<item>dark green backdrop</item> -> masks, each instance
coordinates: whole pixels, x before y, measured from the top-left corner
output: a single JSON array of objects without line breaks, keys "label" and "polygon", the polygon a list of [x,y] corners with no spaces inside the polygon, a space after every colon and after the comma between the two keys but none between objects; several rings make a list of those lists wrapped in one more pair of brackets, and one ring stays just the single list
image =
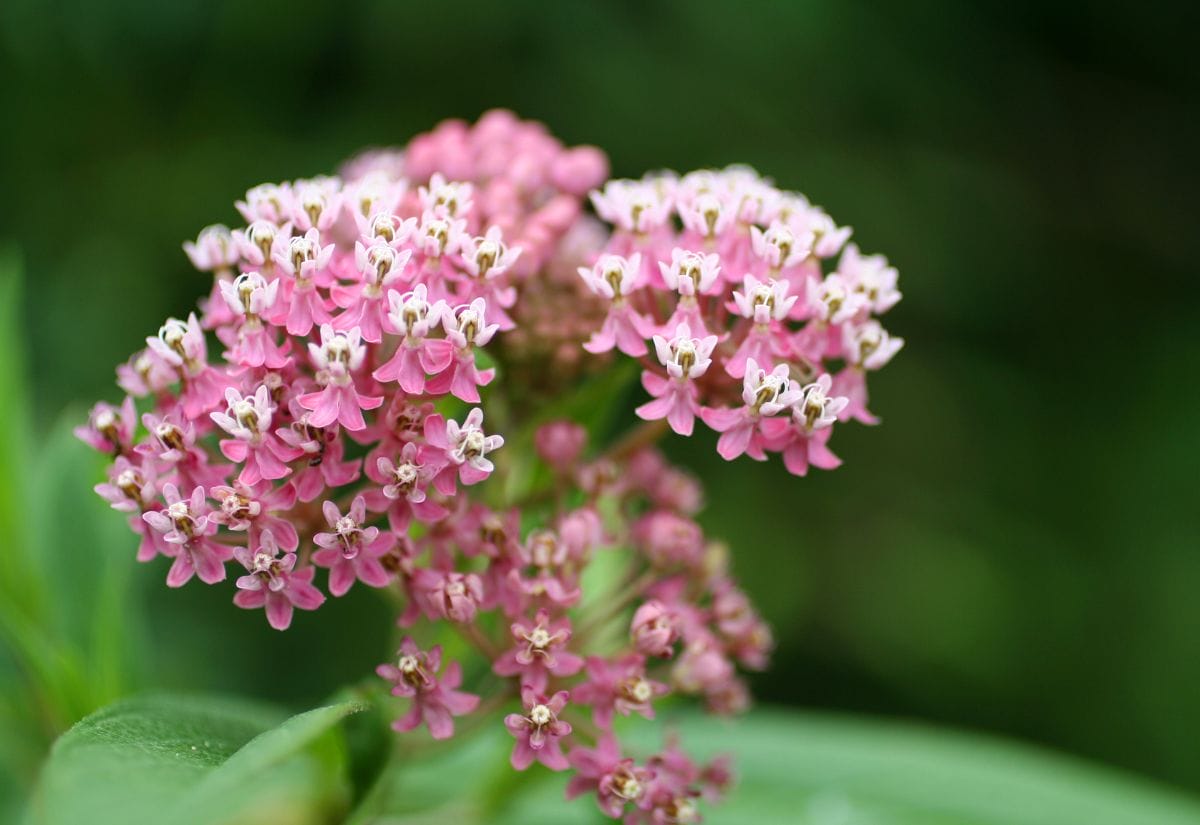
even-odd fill
[{"label": "dark green backdrop", "polygon": [[[793,482],[778,466],[718,465],[709,437],[675,449],[710,485],[706,524],[735,544],[740,572],[779,632],[778,663],[755,687],[769,701],[920,717],[1037,740],[1199,789],[1200,509],[1197,499],[1197,197],[1196,14],[1166,5],[932,2],[492,2],[422,3],[7,0],[0,12],[0,239],[23,256],[37,413],[42,429],[97,397],[114,397],[111,369],[169,314],[184,312],[205,287],[178,248],[205,223],[236,220],[231,201],[251,184],[325,172],[363,145],[400,143],[439,120],[502,105],[547,122],[564,140],[604,146],[617,174],[747,161],[851,223],[863,248],[887,253],[900,269],[905,299],[888,320],[909,345],[871,387],[885,426],[840,430],[833,444],[848,462],[840,471]],[[229,594],[193,587],[167,594],[157,570],[140,569],[154,659],[143,663],[148,685],[233,688],[307,703],[366,670],[384,648],[389,618],[365,593],[280,636],[226,603]]]}]

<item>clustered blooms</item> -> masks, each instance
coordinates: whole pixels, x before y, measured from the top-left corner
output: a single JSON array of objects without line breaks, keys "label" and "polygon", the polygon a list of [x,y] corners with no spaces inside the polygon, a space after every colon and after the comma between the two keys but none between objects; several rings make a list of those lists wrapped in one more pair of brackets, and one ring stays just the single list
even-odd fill
[{"label": "clustered blooms", "polygon": [[[341,596],[360,584],[395,597],[405,635],[394,660],[376,670],[408,708],[392,727],[401,732],[424,726],[435,740],[453,736],[457,720],[508,703],[513,767],[572,772],[567,795],[591,794],[609,817],[658,825],[699,821],[698,799],[718,799],[732,779],[724,759],[699,765],[674,742],[642,761],[627,752],[613,730],[616,717],[653,717],[666,697],[695,695],[714,713],[739,713],[750,701],[739,671],[764,669],[772,646],[770,632],[730,574],[725,549],[707,539],[694,518],[702,503],[700,484],[653,448],[659,429],[648,424],[604,450],[577,421],[523,422],[512,412],[548,384],[567,394],[573,376],[536,363],[537,347],[505,349],[504,338],[523,324],[558,348],[578,348],[595,320],[587,352],[618,349],[647,363],[641,382],[654,398],[637,413],[690,434],[696,416],[720,432],[721,455],[781,453],[792,472],[838,463],[825,446],[832,423],[847,416],[868,420],[863,372],[883,365],[899,346],[871,317],[898,301],[894,271],[880,258],[862,257],[824,214],[743,170],[611,182],[592,196],[597,212],[618,227],[610,235],[584,212],[584,194],[603,182],[608,164],[599,149],[564,147],[540,126],[494,111],[472,126],[450,121],[398,152],[373,151],[350,162],[341,175],[253,187],[237,205],[245,227],[210,226],[184,248],[194,267],[213,276],[211,293],[187,319],[169,319],[117,373],[124,401],[96,404],[79,437],[114,460],[97,492],[128,517],[141,561],[168,558],[167,585],[223,582],[234,567],[233,602],[285,630],[298,610],[312,611]],[[487,662],[445,661],[440,639],[455,631]],[[598,313],[568,296],[586,288],[608,302]],[[516,456],[497,428],[533,448]],[[820,262],[841,251],[837,271],[825,275]],[[833,378],[824,369],[832,359],[846,364]]]},{"label": "clustered blooms", "polygon": [[638,408],[637,415],[648,420],[665,419],[675,433],[691,436],[697,416],[720,435],[717,450],[729,461],[744,454],[759,461],[778,451],[790,473],[805,475],[810,465],[829,470],[841,463],[827,446],[834,422],[854,419],[868,424],[878,421],[867,409],[866,373],[883,367],[904,344],[889,335],[876,318],[898,303],[897,272],[881,255],[863,255],[848,239],[851,232],[798,194],[779,190],[748,168],[732,167],[721,171],[697,171],[681,177],[660,173],[637,180],[612,180],[591,196],[597,213],[614,227],[610,240],[592,266],[578,269],[583,282],[607,305],[606,318],[584,346],[594,354],[616,349],[643,362],[642,384],[653,399]]}]

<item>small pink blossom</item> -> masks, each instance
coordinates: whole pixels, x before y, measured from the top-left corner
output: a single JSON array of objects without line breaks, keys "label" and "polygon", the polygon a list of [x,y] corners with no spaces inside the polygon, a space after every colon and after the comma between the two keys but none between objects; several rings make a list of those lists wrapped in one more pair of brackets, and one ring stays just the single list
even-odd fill
[{"label": "small pink blossom", "polygon": [[234,553],[248,572],[236,580],[238,591],[233,600],[237,606],[248,609],[264,607],[270,626],[277,630],[286,630],[290,625],[294,609],[315,610],[325,601],[325,596],[311,584],[315,570],[310,566],[298,571],[294,570],[297,558],[293,552],[286,552],[280,557],[280,548],[269,529],[259,535],[258,548],[252,553],[246,548],[240,548]]},{"label": "small pink blossom", "polygon": [[753,253],[768,264],[773,273],[798,265],[811,253],[812,236],[804,234],[798,236],[787,226],[783,222],[775,221],[764,231],[755,226],[750,227]]},{"label": "small pink blossom", "polygon": [[428,382],[428,392],[442,394],[448,391],[458,398],[469,403],[478,403],[480,399],[478,387],[489,385],[495,374],[495,369],[477,370],[474,350],[487,344],[499,328],[499,323],[488,324],[486,316],[488,305],[484,298],[476,298],[468,305],[459,306],[452,311],[443,313],[442,320],[447,339],[453,347],[453,359],[448,369],[442,372]]},{"label": "small pink blossom", "polygon": [[416,577],[414,583],[430,616],[445,619],[462,624],[469,624],[474,620],[480,605],[485,598],[480,577],[473,573],[445,572],[434,570],[421,570]]},{"label": "small pink blossom", "polygon": [[286,463],[297,457],[298,453],[279,440],[271,429],[274,410],[267,387],[261,384],[252,396],[244,396],[232,386],[225,391],[227,411],[210,413],[211,420],[234,438],[220,440],[220,450],[230,460],[244,465],[238,479],[243,485],[252,486],[262,479],[274,480],[288,475],[291,471]]},{"label": "small pink blossom", "polygon": [[378,457],[373,473],[368,466],[368,475],[383,487],[378,491],[381,498],[368,498],[368,506],[377,511],[387,510],[390,530],[397,533],[405,532],[414,516],[421,522],[432,523],[444,518],[448,513],[445,507],[428,497],[427,488],[439,468],[425,464],[421,459],[418,444],[409,441],[395,461],[385,456]]},{"label": "small pink blossom", "polygon": [[317,371],[317,380],[325,387],[320,391],[299,396],[299,404],[312,412],[309,421],[314,427],[325,427],[337,421],[349,431],[365,430],[366,424],[361,412],[378,408],[384,399],[380,396],[360,395],[356,387],[353,374],[361,368],[366,352],[357,327],[344,332],[336,332],[330,324],[322,324],[320,344],[309,343],[309,352]]},{"label": "small pink blossom", "polygon": [[500,227],[492,226],[483,237],[465,237],[462,242],[460,252],[467,273],[478,279],[493,279],[498,278],[508,271],[516,262],[521,252],[520,248],[511,248],[502,243]]},{"label": "small pink blossom", "polygon": [[195,487],[189,499],[183,499],[174,484],[166,483],[163,488],[163,497],[167,505],[164,510],[143,512],[142,519],[154,530],[163,535],[163,540],[170,546],[163,551],[175,558],[167,577],[168,587],[181,587],[195,575],[208,585],[224,580],[226,575],[224,563],[232,557],[232,549],[211,539],[217,530],[217,524],[210,519],[203,487]]},{"label": "small pink blossom", "polygon": [[852,401],[846,396],[832,396],[833,382],[828,374],[823,374],[817,381],[804,387],[801,398],[791,407],[790,419],[775,418],[763,426],[771,448],[782,453],[785,466],[793,475],[805,476],[810,465],[827,470],[836,468],[842,461],[826,447],[832,432],[832,426]]},{"label": "small pink blossom", "polygon": [[473,485],[486,479],[494,469],[494,465],[487,455],[504,445],[503,436],[485,434],[482,429],[483,411],[477,407],[471,410],[461,426],[453,420],[446,421],[439,415],[431,415],[425,421],[425,437],[432,452],[428,454],[435,460],[446,462],[445,468],[435,479],[435,486],[445,495],[453,495],[455,475],[463,485]]},{"label": "small pink blossom", "polygon": [[355,264],[362,281],[350,286],[334,285],[331,289],[331,297],[344,311],[333,320],[333,327],[344,331],[358,326],[365,342],[376,343],[381,341],[389,306],[387,299],[388,287],[401,278],[411,256],[411,250],[397,250],[383,238],[375,238],[368,247],[358,240],[355,245]]},{"label": "small pink blossom", "polygon": [[700,527],[692,520],[667,510],[655,510],[641,517],[633,526],[632,537],[651,563],[661,567],[694,566],[701,562],[704,549],[704,538]]},{"label": "small pink blossom", "polygon": [[397,380],[405,393],[424,393],[427,375],[438,375],[449,367],[453,359],[453,344],[447,340],[428,338],[430,333],[450,310],[441,299],[430,304],[426,284],[417,284],[412,291],[403,295],[394,290],[388,291],[387,331],[401,336],[401,343],[393,356],[372,373],[375,380],[385,383]]},{"label": "small pink blossom", "polygon": [[540,609],[531,624],[523,620],[513,623],[510,628],[515,645],[494,662],[492,671],[502,676],[520,676],[523,683],[538,692],[545,692],[550,676],[567,677],[578,673],[584,666],[583,659],[565,648],[571,637],[570,621],[564,617],[551,622],[547,609]]},{"label": "small pink blossom", "polygon": [[226,357],[243,366],[278,369],[289,363],[287,353],[276,343],[274,330],[264,324],[263,318],[277,302],[279,280],[268,283],[258,271],[240,274],[234,281],[222,281],[219,285],[223,299],[235,318],[241,319],[235,331],[224,327],[218,333],[230,347]]},{"label": "small pink blossom", "polygon": [[635,612],[631,624],[631,638],[637,652],[653,657],[667,658],[672,655],[674,642],[678,639],[679,633],[677,621],[670,611],[658,600],[644,602]]},{"label": "small pink blossom", "polygon": [[385,587],[392,577],[380,562],[380,558],[386,555],[395,543],[395,537],[390,533],[381,532],[377,526],[366,526],[366,505],[364,497],[360,495],[354,499],[347,514],[343,515],[334,502],[325,501],[321,510],[331,531],[314,534],[313,541],[320,549],[313,553],[312,560],[315,565],[329,569],[329,590],[336,598],[345,595],[357,579],[372,587]]},{"label": "small pink blossom", "polygon": [[231,269],[238,261],[240,257],[231,232],[225,225],[215,224],[202,229],[195,242],[184,242],[183,250],[195,268],[203,272],[212,272]]},{"label": "small pink blossom", "polygon": [[691,380],[703,376],[711,362],[711,355],[718,337],[693,338],[688,324],[682,323],[676,328],[675,337],[669,341],[660,335],[655,335],[653,339],[657,356],[667,371],[667,378],[647,370],[642,373],[642,385],[654,399],[636,408],[637,415],[646,420],[667,419],[672,429],[680,435],[691,435],[695,417],[700,411],[696,390]]},{"label": "small pink blossom", "polygon": [[561,748],[560,739],[570,734],[572,729],[570,724],[558,718],[568,702],[568,691],[559,691],[548,698],[527,685],[522,688],[521,697],[525,712],[521,714],[509,714],[505,719],[505,726],[517,740],[510,761],[515,770],[524,771],[536,761],[555,771],[568,770],[569,764]]},{"label": "small pink blossom", "polygon": [[412,699],[412,705],[408,714],[393,722],[392,727],[399,732],[411,731],[424,722],[434,739],[448,739],[454,734],[453,717],[471,713],[479,706],[480,697],[458,690],[462,681],[461,667],[457,661],[448,664],[440,679],[436,675],[441,666],[442,648],[437,645],[427,652],[420,650],[411,638],[407,637],[402,640],[396,664],[383,664],[376,668],[376,673],[382,678],[392,683],[392,695]]},{"label": "small pink blossom", "polygon": [[124,456],[118,456],[109,472],[109,480],[94,487],[95,492],[111,504],[112,509],[122,512],[140,513],[147,508],[156,494],[155,477],[145,469]]},{"label": "small pink blossom", "polygon": [[227,384],[226,379],[207,362],[207,346],[197,316],[192,312],[186,323],[174,318],[169,319],[160,329],[158,335],[146,338],[149,348],[165,362],[176,369],[182,383],[181,401],[186,416],[191,419],[196,418],[218,401]]},{"label": "small pink blossom", "polygon": [[559,471],[564,473],[573,466],[582,452],[588,437],[587,430],[580,425],[568,420],[556,420],[544,424],[537,429],[534,436],[535,449],[542,460]]},{"label": "small pink blossom", "polygon": [[296,488],[290,484],[274,487],[264,479],[251,487],[238,482],[235,486],[220,485],[209,488],[209,497],[218,504],[218,508],[211,516],[212,520],[234,532],[248,532],[251,545],[257,543],[263,532],[271,532],[273,541],[286,552],[294,552],[299,546],[299,536],[292,522],[279,514],[286,514],[296,504]]},{"label": "small pink blossom", "polygon": [[764,447],[767,442],[762,431],[763,420],[785,411],[801,398],[802,390],[792,385],[789,376],[789,367],[785,364],[778,365],[769,372],[762,368],[752,358],[747,360],[743,383],[742,399],[745,406],[736,409],[724,408],[719,409],[705,408],[701,410],[701,417],[710,427],[721,434],[717,447],[718,453],[728,461],[746,453],[760,460],[765,459]]},{"label": "small pink blossom", "polygon": [[647,678],[645,672],[645,657],[634,653],[610,661],[598,656],[589,656],[586,663],[587,680],[575,687],[572,692],[573,702],[592,706],[594,723],[599,727],[606,730],[611,729],[614,712],[626,716],[637,713],[647,719],[654,719],[653,700],[668,693],[668,685]]},{"label": "small pink blossom", "polygon": [[713,293],[721,288],[719,256],[715,253],[705,254],[693,252],[678,247],[672,250],[670,262],[660,261],[659,266],[660,273],[667,288],[684,297],[694,298],[699,295]]},{"label": "small pink blossom", "polygon": [[90,412],[87,426],[74,428],[74,435],[95,450],[120,455],[132,448],[133,436],[137,421],[134,401],[131,396],[127,396],[118,408],[103,402],[97,403]]},{"label": "small pink blossom", "polygon": [[587,351],[599,354],[616,348],[630,356],[639,357],[647,352],[645,341],[654,333],[654,323],[629,304],[628,296],[643,284],[640,254],[635,253],[627,259],[617,255],[602,255],[591,268],[579,267],[578,272],[584,282],[593,293],[610,300],[610,305],[602,327],[583,345]]},{"label": "small pink blossom", "polygon": [[600,736],[594,749],[575,747],[569,751],[568,760],[576,772],[568,784],[566,794],[569,800],[586,793],[595,793],[600,810],[606,815],[614,819],[620,819],[628,803],[632,803],[639,808],[645,809],[650,808],[648,790],[654,777],[654,772],[647,768],[637,766],[632,758],[622,758],[619,743],[611,733],[607,732]]}]

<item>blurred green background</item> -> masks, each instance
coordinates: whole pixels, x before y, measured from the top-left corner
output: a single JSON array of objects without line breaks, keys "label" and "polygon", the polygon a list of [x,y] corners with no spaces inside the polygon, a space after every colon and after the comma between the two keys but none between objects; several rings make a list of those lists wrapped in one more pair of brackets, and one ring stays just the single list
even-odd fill
[{"label": "blurred green background", "polygon": [[[26,270],[22,309],[33,396],[28,401],[43,442],[63,415],[80,417],[94,398],[117,398],[112,371],[167,315],[183,313],[206,288],[178,247],[207,223],[237,221],[231,202],[253,184],[327,172],[362,146],[399,144],[443,118],[504,106],[545,122],[565,141],[603,146],[619,175],[744,161],[807,195],[899,267],[905,299],[886,320],[909,344],[871,386],[882,428],[842,427],[832,443],[847,465],[794,482],[779,465],[719,464],[707,435],[671,449],[709,484],[705,525],[735,545],[737,570],[779,633],[776,665],[754,685],[763,701],[924,719],[1022,737],[1200,790],[1200,597],[1197,402],[1196,148],[1200,143],[1195,8],[1155,4],[759,2],[458,3],[6,0],[0,12],[0,239]],[[143,686],[230,689],[307,706],[366,671],[386,648],[391,623],[384,605],[361,593],[278,635],[213,587],[166,592],[160,568],[133,567],[132,548],[119,562],[138,594],[114,609],[146,617],[144,637],[116,643],[141,674],[112,693]],[[99,545],[87,524],[120,524],[117,515],[71,515],[38,542]],[[43,479],[37,489],[86,487],[91,465],[68,477]],[[57,574],[85,594],[92,582],[69,568]]]}]

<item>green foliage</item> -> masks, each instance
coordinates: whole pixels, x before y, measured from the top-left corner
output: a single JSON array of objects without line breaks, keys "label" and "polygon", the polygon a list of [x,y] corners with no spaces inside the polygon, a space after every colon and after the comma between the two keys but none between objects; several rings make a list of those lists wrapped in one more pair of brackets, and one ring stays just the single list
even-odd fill
[{"label": "green foliage", "polygon": [[[154,821],[200,825],[223,823],[318,823],[340,821],[394,825],[451,822],[467,825],[581,825],[604,821],[588,797],[568,804],[563,799],[564,777],[536,768],[521,775],[508,768],[510,741],[498,723],[476,737],[435,744],[418,734],[400,739],[389,766],[353,812],[348,812],[352,754],[337,723],[363,707],[352,701],[320,708],[282,722],[281,710],[232,699],[152,697],[121,702],[78,723],[55,745],[30,815],[30,825],[125,825]],[[798,825],[1059,825],[1083,821],[1091,825],[1188,825],[1200,820],[1200,803],[1152,784],[1026,746],[901,723],[762,710],[736,722],[688,714],[667,719],[689,748],[702,755],[732,754],[739,780],[729,798],[718,806],[705,805],[708,823],[794,823]],[[657,746],[647,736],[655,727],[637,722],[622,734],[640,750]],[[384,719],[373,713],[364,716],[377,726]]]},{"label": "green foliage", "polygon": [[281,721],[285,715],[275,708],[241,700],[207,697],[159,697],[126,700],[83,719],[56,743],[47,763],[30,814],[31,825],[73,825],[84,821],[96,825],[121,825],[157,821],[181,825],[214,825],[218,823],[313,823],[331,821],[348,800],[344,751],[336,725],[342,718],[363,708],[352,701],[320,708]]},{"label": "green foliage", "polygon": [[[762,823],[797,825],[1060,825],[1077,822],[1092,825],[1189,825],[1200,820],[1200,803],[1146,782],[1027,746],[902,723],[761,710],[736,721],[687,714],[667,719],[690,749],[704,755],[732,754],[739,783],[728,799],[718,805],[704,805],[705,822],[714,825]],[[353,821],[408,825],[452,821],[469,825],[567,825],[605,822],[589,798],[563,804],[563,778],[539,770],[512,784],[507,769],[507,737],[497,731],[495,736],[441,756],[426,756],[392,776],[391,804],[371,819],[362,814]],[[472,795],[459,785],[465,775],[500,778]],[[657,744],[643,735],[653,727],[644,724],[621,735],[649,750]],[[413,792],[425,807],[441,794],[440,808],[412,810]]]}]

